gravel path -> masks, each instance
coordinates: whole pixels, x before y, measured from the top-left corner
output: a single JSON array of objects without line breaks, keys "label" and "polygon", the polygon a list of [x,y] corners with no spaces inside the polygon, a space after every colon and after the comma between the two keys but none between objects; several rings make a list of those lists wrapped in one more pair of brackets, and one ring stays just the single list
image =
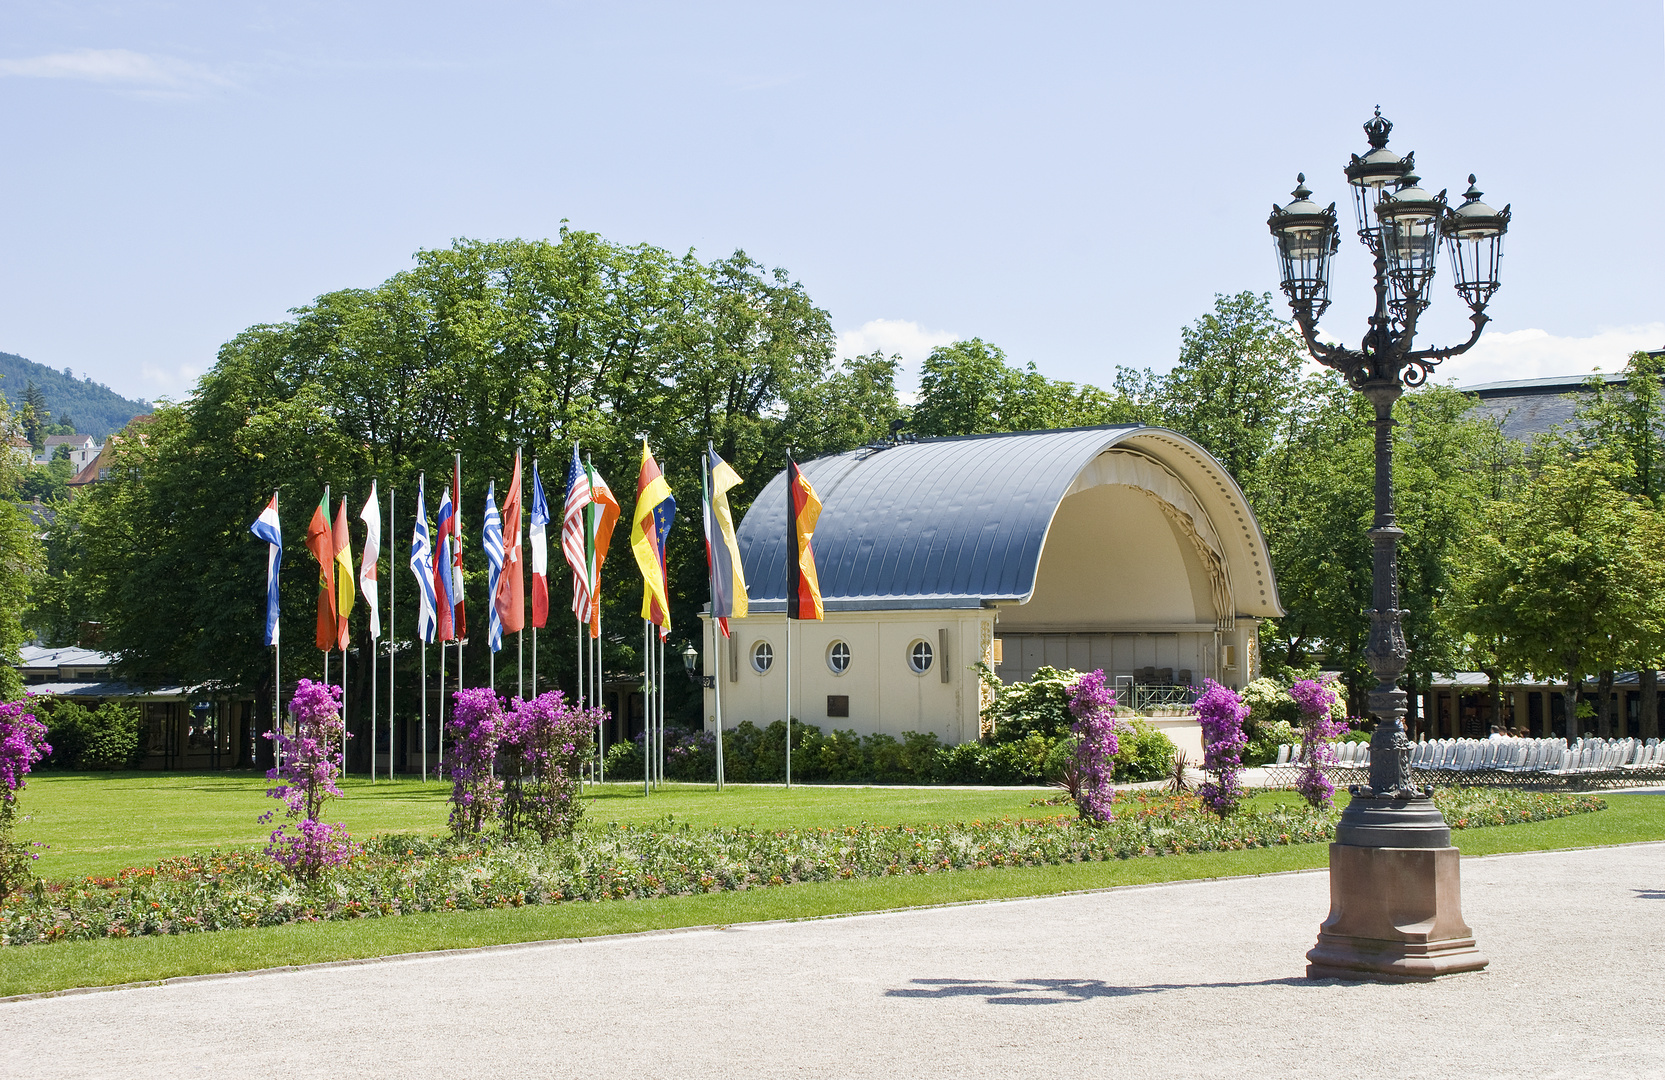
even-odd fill
[{"label": "gravel path", "polygon": [[1420,986],[1307,982],[1303,960],[1328,905],[1324,872],[1120,889],[1104,893],[556,944],[254,975],[0,1005],[5,1077],[239,1076],[536,1077],[1033,1077],[1136,1075],[1151,1077],[1665,1077],[1665,843],[1463,860],[1465,914],[1492,963],[1487,971]]}]

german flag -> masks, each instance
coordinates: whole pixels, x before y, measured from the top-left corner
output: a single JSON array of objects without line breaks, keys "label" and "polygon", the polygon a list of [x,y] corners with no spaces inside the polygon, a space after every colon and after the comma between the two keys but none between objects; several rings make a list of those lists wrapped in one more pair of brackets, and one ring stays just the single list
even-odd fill
[{"label": "german flag", "polygon": [[812,544],[812,538],[822,505],[813,488],[790,457],[788,463],[789,510],[788,531],[788,587],[787,592],[788,618],[818,620],[823,619],[823,605],[819,588]]}]

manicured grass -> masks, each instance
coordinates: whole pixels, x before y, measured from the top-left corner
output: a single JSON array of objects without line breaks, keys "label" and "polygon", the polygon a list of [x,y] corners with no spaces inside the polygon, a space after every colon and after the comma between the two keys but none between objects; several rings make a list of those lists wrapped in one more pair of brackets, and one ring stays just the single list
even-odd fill
[{"label": "manicured grass", "polygon": [[[264,796],[268,780],[253,774],[45,773],[32,774],[21,798],[22,813],[32,820],[19,824],[17,836],[50,845],[36,866],[40,875],[54,881],[109,874],[202,849],[263,843],[273,826],[259,824],[259,816],[282,805]],[[976,790],[794,786],[728,786],[720,795],[712,785],[672,784],[645,798],[639,784],[605,784],[586,789],[587,818],[598,821],[651,822],[668,814],[691,824],[757,825],[774,828],[905,822],[912,824],[1048,814],[1064,811],[1029,808],[1037,789]],[[355,836],[397,832],[440,833],[446,829],[449,786],[436,782],[349,779],[341,783],[345,798],[330,803],[325,819],[344,822]]]},{"label": "manicured grass", "polygon": [[[1080,889],[1320,868],[1327,864],[1326,845],[1308,845],[1052,866],[961,871],[942,874],[808,884],[735,893],[488,911],[454,912],[174,936],[32,945],[6,950],[0,969],[0,995],[434,950],[771,919],[815,917],[939,903],[1049,895]],[[1453,838],[1467,856],[1665,839],[1665,796],[1608,794],[1609,810],[1539,823],[1458,831]],[[725,820],[775,825],[774,815],[808,814],[811,800],[828,799],[814,825],[862,819],[830,808],[855,793],[848,789],[731,789],[722,796],[757,794],[755,806],[736,798],[731,818],[705,816],[716,796],[694,789],[644,800],[597,800],[634,816],[657,817],[674,798],[683,797],[691,823]],[[940,804],[926,797],[921,805],[942,814],[918,821],[976,817],[965,805],[1000,806],[974,797],[1001,796],[1010,813],[1039,816],[1043,812],[1026,806],[1035,793],[872,790],[865,807],[894,811],[867,815],[869,820],[898,820],[895,804],[884,799],[942,796]],[[1256,795],[1257,802],[1291,799],[1286,792]]]}]

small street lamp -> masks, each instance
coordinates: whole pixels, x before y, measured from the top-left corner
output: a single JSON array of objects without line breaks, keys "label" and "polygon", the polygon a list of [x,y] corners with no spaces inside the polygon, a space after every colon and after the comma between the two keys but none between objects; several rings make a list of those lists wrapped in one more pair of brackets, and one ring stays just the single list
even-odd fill
[{"label": "small street lamp", "polygon": [[[1511,208],[1496,211],[1482,202],[1472,174],[1461,206],[1449,209],[1444,191],[1432,195],[1420,186],[1412,155],[1401,156],[1386,148],[1392,125],[1378,109],[1364,127],[1371,148],[1346,166],[1359,239],[1374,257],[1376,303],[1359,349],[1318,341],[1316,324],[1328,307],[1332,258],[1340,244],[1334,203],[1320,209],[1301,174],[1290,204],[1274,207],[1268,222],[1280,264],[1282,288],[1309,353],[1369,398],[1375,410],[1375,511],[1373,527],[1373,603],[1366,659],[1378,682],[1367,703],[1375,722],[1368,784],[1351,787],[1352,800],[1343,812],[1330,853],[1332,909],[1309,956],[1308,976],[1420,981],[1487,965],[1460,913],[1458,854],[1429,790],[1415,787],[1405,726],[1407,696],[1397,685],[1409,659],[1399,604],[1397,545],[1404,532],[1396,525],[1392,481],[1392,407],[1406,388],[1422,384],[1437,364],[1474,346],[1488,321],[1484,309],[1499,286],[1498,269]],[[1413,349],[1418,319],[1428,305],[1441,241],[1447,249],[1457,290],[1471,309],[1472,334],[1462,345]]]},{"label": "small street lamp", "polygon": [[698,652],[690,642],[681,653],[686,672],[690,680],[697,683],[706,689],[713,689],[716,684],[715,676],[697,674],[700,657]]}]

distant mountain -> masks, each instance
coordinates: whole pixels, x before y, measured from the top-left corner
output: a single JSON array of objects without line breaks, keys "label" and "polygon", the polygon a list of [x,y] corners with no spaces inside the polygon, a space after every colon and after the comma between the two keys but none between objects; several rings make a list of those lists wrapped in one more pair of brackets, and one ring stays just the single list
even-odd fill
[{"label": "distant mountain", "polygon": [[27,385],[32,381],[43,393],[55,424],[67,415],[79,433],[90,435],[101,442],[113,431],[120,431],[133,416],[150,412],[153,407],[146,401],[125,399],[107,387],[88,378],[75,378],[69,369],[56,370],[14,354],[0,352],[0,395],[5,396],[15,411],[21,405]]}]

